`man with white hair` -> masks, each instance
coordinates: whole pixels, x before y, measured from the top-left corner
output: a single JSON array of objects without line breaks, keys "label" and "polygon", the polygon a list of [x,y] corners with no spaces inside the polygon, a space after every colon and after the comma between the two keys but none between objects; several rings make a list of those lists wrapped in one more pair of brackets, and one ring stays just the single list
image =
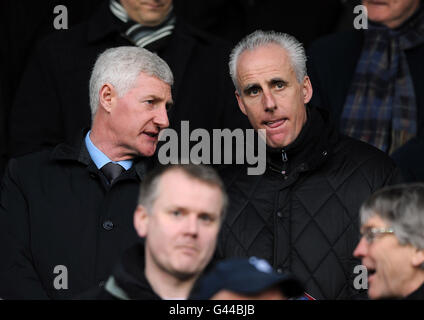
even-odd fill
[{"label": "man with white hair", "polygon": [[97,6],[93,16],[86,21],[63,32],[54,32],[43,39],[35,46],[19,85],[10,113],[9,138],[9,157],[15,157],[63,142],[71,143],[82,128],[88,126],[93,119],[89,112],[88,91],[87,85],[91,68],[99,54],[109,48],[121,46],[139,46],[155,53],[169,65],[174,75],[173,95],[174,107],[169,113],[170,127],[180,135],[182,121],[189,121],[189,131],[201,128],[208,130],[211,134],[213,129],[235,128],[244,127],[248,125],[232,97],[231,81],[224,72],[230,45],[191,26],[173,9],[174,1],[170,0],[104,0]]},{"label": "man with white hair", "polygon": [[353,288],[354,268],[358,263],[351,255],[359,235],[357,224],[359,206],[371,193],[382,186],[398,179],[394,164],[384,153],[371,146],[339,134],[330,121],[328,113],[323,110],[307,106],[313,91],[305,66],[306,58],[302,45],[290,35],[272,32],[257,31],[240,41],[233,50],[230,60],[230,73],[236,88],[236,96],[240,109],[248,118],[254,129],[265,132],[267,167],[263,176],[245,175],[245,168],[230,167],[222,172],[230,199],[230,205],[227,218],[224,223],[219,246],[219,256],[224,257],[236,256],[241,257],[255,256],[268,260],[279,273],[291,272],[305,283],[307,293],[318,299],[352,298],[359,293]]},{"label": "man with white hair", "polygon": [[132,215],[137,204],[138,185],[152,165],[150,158],[155,152],[159,132],[169,125],[167,110],[172,103],[171,90],[173,75],[167,64],[159,57],[145,49],[134,47],[119,47],[106,50],[97,60],[90,79],[90,102],[94,117],[90,132],[86,130],[74,145],[61,144],[51,150],[39,152],[11,160],[2,183],[0,205],[0,297],[7,299],[65,299],[98,285],[102,285],[121,254],[137,237],[132,225]]}]

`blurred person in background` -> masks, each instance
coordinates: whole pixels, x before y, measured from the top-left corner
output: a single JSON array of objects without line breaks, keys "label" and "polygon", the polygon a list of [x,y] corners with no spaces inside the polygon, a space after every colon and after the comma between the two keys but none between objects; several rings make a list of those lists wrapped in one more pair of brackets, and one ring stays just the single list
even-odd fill
[{"label": "blurred person in background", "polygon": [[424,65],[421,60],[424,55],[424,7],[421,0],[362,0],[367,13],[367,28],[349,31],[323,37],[312,44],[308,51],[308,69],[312,84],[315,90],[310,103],[327,108],[331,113],[341,132],[370,144],[391,155],[401,169],[407,181],[424,181],[424,171],[421,165],[424,161]]},{"label": "blurred person in background", "polygon": [[128,249],[106,283],[105,287],[88,294],[81,298],[108,300],[133,300],[186,299],[193,285],[203,271],[209,264],[215,250],[217,240],[217,236],[223,220],[227,201],[222,181],[212,167],[188,164],[190,165],[172,165],[158,168],[154,171],[142,182],[139,195],[139,203],[134,214],[134,226],[138,234],[143,240]]},{"label": "blurred person in background", "polygon": [[303,295],[303,287],[299,280],[292,276],[275,272],[267,261],[256,257],[251,257],[242,259],[229,259],[217,263],[213,270],[201,277],[194,287],[190,295],[191,299],[198,300],[285,300],[291,298],[296,298]]},{"label": "blurred person in background", "polygon": [[386,187],[376,192],[362,205],[360,212],[362,237],[354,252],[354,256],[361,259],[363,265],[367,268],[368,294],[371,299],[390,299],[395,298],[415,300],[424,300],[424,184],[408,184]]}]

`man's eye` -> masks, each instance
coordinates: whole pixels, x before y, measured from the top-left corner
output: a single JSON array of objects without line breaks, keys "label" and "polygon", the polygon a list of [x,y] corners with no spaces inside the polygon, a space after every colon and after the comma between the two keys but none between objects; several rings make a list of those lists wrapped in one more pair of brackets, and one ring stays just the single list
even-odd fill
[{"label": "man's eye", "polygon": [[175,211],[172,211],[172,215],[175,216],[181,216],[181,211],[177,210],[173,210]]},{"label": "man's eye", "polygon": [[154,102],[154,100],[146,100],[145,102],[148,104],[153,104]]},{"label": "man's eye", "polygon": [[361,235],[366,239],[368,243],[372,243],[375,237],[375,234],[373,233],[371,228],[368,228],[364,229],[361,233]]},{"label": "man's eye", "polygon": [[259,94],[260,92],[260,88],[256,87],[250,87],[245,90],[245,94],[248,96],[254,96]]},{"label": "man's eye", "polygon": [[280,89],[283,88],[284,88],[284,83],[282,82],[278,82],[277,84],[276,82],[276,87]]},{"label": "man's eye", "polygon": [[207,222],[211,222],[215,219],[214,218],[207,214],[204,214],[199,216],[200,220]]},{"label": "man's eye", "polygon": [[259,89],[255,88],[253,88],[249,90],[249,95],[257,95],[259,93]]}]

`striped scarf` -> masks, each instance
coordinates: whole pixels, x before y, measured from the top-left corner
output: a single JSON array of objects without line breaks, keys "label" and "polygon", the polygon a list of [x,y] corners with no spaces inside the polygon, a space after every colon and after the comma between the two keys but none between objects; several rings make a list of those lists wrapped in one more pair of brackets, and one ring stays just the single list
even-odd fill
[{"label": "striped scarf", "polygon": [[405,53],[404,51],[424,43],[424,11],[421,6],[418,11],[400,27],[395,29],[390,29],[384,26],[371,23],[365,33],[364,44],[345,103],[341,119],[341,129],[345,134],[369,143],[390,154],[417,134],[417,117],[415,93]]},{"label": "striped scarf", "polygon": [[124,32],[123,36],[132,42],[136,46],[141,47],[145,47],[149,45],[159,41],[172,34],[172,32],[175,27],[175,23],[176,19],[173,13],[172,6],[168,15],[164,21],[160,25],[152,27],[148,26],[144,26],[131,20],[123,6],[116,0],[110,0],[110,4],[109,6],[111,11],[118,19],[127,24],[128,24],[129,28]]}]

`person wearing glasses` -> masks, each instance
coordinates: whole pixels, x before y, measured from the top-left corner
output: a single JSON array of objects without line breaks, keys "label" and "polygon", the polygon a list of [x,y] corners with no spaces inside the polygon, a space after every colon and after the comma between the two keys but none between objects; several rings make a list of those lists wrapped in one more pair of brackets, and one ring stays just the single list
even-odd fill
[{"label": "person wearing glasses", "polygon": [[381,189],[375,193],[361,206],[360,213],[362,238],[354,251],[353,255],[362,260],[362,264],[367,268],[368,280],[368,296],[372,299],[390,299],[394,298],[415,299],[424,299],[424,183],[417,183],[392,186]]}]

